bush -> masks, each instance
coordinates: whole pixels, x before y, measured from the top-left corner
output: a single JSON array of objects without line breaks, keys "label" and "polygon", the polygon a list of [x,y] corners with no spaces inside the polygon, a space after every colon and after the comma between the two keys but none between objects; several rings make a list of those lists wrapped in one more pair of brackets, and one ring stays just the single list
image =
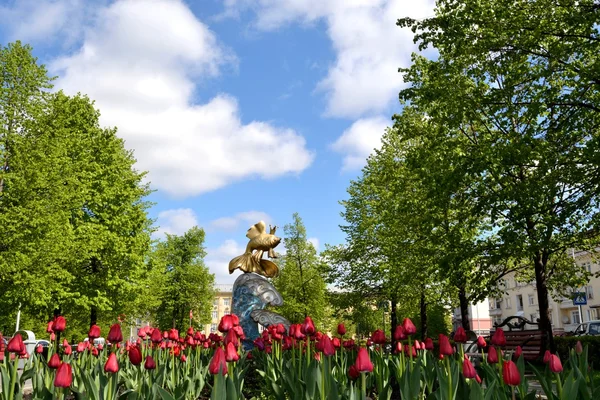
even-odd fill
[{"label": "bush", "polygon": [[600,369],[600,336],[576,336],[572,337],[555,337],[554,340],[557,348],[557,352],[562,360],[568,359],[569,351],[576,346],[577,341],[581,341],[582,345],[584,346],[588,345],[589,349],[588,351],[589,363],[596,370]]}]

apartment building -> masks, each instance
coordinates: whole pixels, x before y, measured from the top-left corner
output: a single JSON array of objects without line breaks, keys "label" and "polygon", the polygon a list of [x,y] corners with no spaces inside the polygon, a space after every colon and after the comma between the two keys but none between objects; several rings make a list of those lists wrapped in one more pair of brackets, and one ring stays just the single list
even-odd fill
[{"label": "apartment building", "polygon": [[[469,309],[468,311],[469,315],[470,329],[472,331],[477,335],[485,336],[489,335],[490,330],[492,327],[492,320],[489,313],[488,301],[484,301],[477,304],[469,305]],[[462,324],[460,308],[456,308],[452,316],[453,330],[454,332]]]},{"label": "apartment building", "polygon": [[231,313],[233,284],[216,284],[215,287],[216,294],[213,300],[213,307],[211,313],[211,323],[204,326],[204,331],[207,334],[217,331],[219,322],[223,316]]},{"label": "apartment building", "polygon": [[[572,297],[561,298],[556,301],[550,297],[549,301],[550,317],[555,334],[572,331],[582,322],[600,319],[600,277],[593,276],[584,287],[574,289],[572,292],[586,292],[587,304],[580,307],[575,305]],[[522,283],[516,281],[514,275],[505,276],[505,291],[503,295],[496,298],[489,298],[489,313],[493,323],[499,323],[509,316],[521,316],[533,321],[539,318],[539,307],[535,282]],[[580,251],[573,254],[576,263],[592,274],[598,274],[600,268],[598,261],[594,260],[589,252]]]}]

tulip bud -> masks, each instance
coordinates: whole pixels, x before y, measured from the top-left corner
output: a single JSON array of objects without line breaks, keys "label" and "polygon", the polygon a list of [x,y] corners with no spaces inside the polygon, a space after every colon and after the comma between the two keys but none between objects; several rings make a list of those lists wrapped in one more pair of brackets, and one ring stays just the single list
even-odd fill
[{"label": "tulip bud", "polygon": [[185,354],[182,354],[180,358],[180,360],[183,364],[184,363],[187,361],[187,358]]},{"label": "tulip bud", "polygon": [[375,330],[372,335],[371,338],[372,342],[376,344],[385,344],[386,342],[386,338],[385,333],[381,330]]},{"label": "tulip bud", "polygon": [[339,323],[337,327],[337,331],[338,335],[343,336],[346,334],[346,328],[344,324],[343,323]]},{"label": "tulip bud", "polygon": [[71,386],[73,378],[72,375],[72,369],[70,364],[66,363],[61,363],[58,367],[55,378],[54,382],[54,386],[57,387],[67,388]]},{"label": "tulip bud", "polygon": [[520,384],[521,380],[520,374],[516,365],[513,361],[507,361],[503,363],[503,379],[505,384],[512,386],[517,386]]},{"label": "tulip bud", "polygon": [[563,367],[559,357],[557,355],[553,354],[551,354],[549,362],[549,366],[550,370],[554,373],[559,373],[563,371]]},{"label": "tulip bud", "polygon": [[394,331],[394,340],[396,341],[400,341],[406,339],[406,334],[402,325],[397,325]]},{"label": "tulip bud", "polygon": [[424,344],[425,342],[425,349],[430,351],[434,349],[434,347],[433,340],[430,338],[426,338]]},{"label": "tulip bud", "polygon": [[12,337],[9,341],[7,345],[7,351],[11,353],[22,354],[20,353],[26,352],[26,348],[22,339],[22,335],[18,333]]},{"label": "tulip bud", "polygon": [[62,332],[65,330],[66,326],[66,321],[64,317],[62,316],[57,316],[54,320],[52,328],[54,332]]},{"label": "tulip bud", "polygon": [[92,325],[89,330],[88,335],[89,340],[93,342],[93,340],[100,337],[101,335],[101,331],[99,326],[97,325]]},{"label": "tulip bud", "polygon": [[490,346],[488,352],[487,361],[489,364],[493,364],[498,363],[498,355],[495,347],[494,346]]},{"label": "tulip bud", "polygon": [[123,341],[123,337],[120,324],[116,323],[111,326],[108,334],[107,339],[110,343],[119,343]]},{"label": "tulip bud", "polygon": [[454,335],[454,342],[459,343],[466,343],[467,339],[467,335],[466,332],[462,326],[460,327],[458,327]]},{"label": "tulip bud", "polygon": [[132,346],[129,350],[128,354],[130,362],[134,365],[140,365],[142,361],[142,355],[139,347],[137,346]]},{"label": "tulip bud", "polygon": [[583,351],[583,347],[581,341],[577,341],[576,345],[575,350],[578,355],[581,355]]},{"label": "tulip bud", "polygon": [[118,360],[117,362],[116,354],[111,352],[106,362],[104,367],[104,371],[108,373],[117,373],[119,369]]},{"label": "tulip bud", "polygon": [[226,361],[229,362],[235,362],[239,360],[239,354],[238,354],[236,346],[231,342],[229,342],[226,346]]},{"label": "tulip bud", "polygon": [[359,348],[355,365],[358,372],[373,372],[373,365],[370,359],[369,353],[366,348]]},{"label": "tulip bud", "polygon": [[172,328],[172,329],[169,330],[168,339],[174,341],[178,341],[179,339],[179,333],[177,329]]},{"label": "tulip bud", "polygon": [[214,355],[210,362],[209,367],[209,372],[214,375],[221,373],[222,375],[226,375],[228,371],[227,368],[227,364],[224,350],[219,346],[215,351]]},{"label": "tulip bud", "polygon": [[348,370],[348,376],[351,378],[349,379],[356,380],[360,375],[360,373],[355,365],[351,365]]},{"label": "tulip bud", "polygon": [[466,378],[470,379],[474,379],[477,375],[477,374],[473,365],[466,354],[464,355],[463,366],[463,374]]},{"label": "tulip bud", "polygon": [[48,367],[52,369],[56,369],[60,366],[61,362],[59,355],[56,353],[54,353],[48,362]]},{"label": "tulip bud", "polygon": [[440,334],[439,335],[439,348],[440,354],[445,356],[448,355],[448,356],[454,354],[454,349],[451,345],[449,339],[446,335]]},{"label": "tulip bud", "polygon": [[491,339],[491,342],[493,345],[501,347],[506,345],[506,341],[505,337],[504,332],[501,328],[497,328],[494,333],[494,334]]},{"label": "tulip bud", "polygon": [[416,328],[412,321],[408,318],[405,318],[403,321],[403,328],[406,335],[410,336],[416,333]]},{"label": "tulip bud", "polygon": [[148,370],[153,370],[156,368],[156,364],[154,360],[151,356],[147,355],[146,358],[144,365],[144,368]]},{"label": "tulip bud", "polygon": [[548,363],[550,361],[551,355],[550,351],[548,350],[546,350],[544,354],[543,361],[544,363]]},{"label": "tulip bud", "polygon": [[312,317],[307,316],[301,326],[301,333],[311,336],[315,334],[316,330],[314,324],[314,323],[311,318]]},{"label": "tulip bud", "polygon": [[48,333],[52,333],[54,332],[53,327],[54,322],[52,321],[48,321],[46,331]]},{"label": "tulip bud", "polygon": [[37,354],[39,354],[43,353],[43,346],[40,344],[38,344],[35,349]]},{"label": "tulip bud", "polygon": [[485,348],[487,346],[487,342],[485,340],[482,336],[479,336],[477,339],[477,344],[478,348]]},{"label": "tulip bud", "polygon": [[231,314],[227,315],[225,315],[222,317],[220,322],[218,328],[219,331],[225,333],[229,331],[229,330],[233,328],[233,320],[231,316]]}]

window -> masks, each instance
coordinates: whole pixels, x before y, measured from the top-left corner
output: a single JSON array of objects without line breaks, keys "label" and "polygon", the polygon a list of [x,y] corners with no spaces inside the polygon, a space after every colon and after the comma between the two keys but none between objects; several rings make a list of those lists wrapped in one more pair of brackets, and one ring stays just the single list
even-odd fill
[{"label": "window", "polygon": [[213,324],[215,323],[211,324],[211,328],[210,329],[211,333],[212,333],[216,332],[217,328],[217,324]]},{"label": "window", "polygon": [[228,309],[227,308],[224,312],[224,315],[229,315],[230,314],[230,310]]},{"label": "window", "polygon": [[571,323],[574,324],[580,324],[581,322],[580,315],[578,310],[574,310],[576,311],[571,311],[571,319],[572,319]]},{"label": "window", "polygon": [[213,306],[217,306],[218,304],[218,299],[213,299]]},{"label": "window", "polygon": [[213,319],[217,319],[218,318],[218,314],[217,311],[213,310],[211,314],[211,318]]},{"label": "window", "polygon": [[227,298],[223,299],[223,302],[224,306],[230,306],[230,298]]},{"label": "window", "polygon": [[528,301],[530,306],[534,305],[535,303],[535,297],[531,294],[529,295],[528,296]]},{"label": "window", "polygon": [[511,305],[510,298],[507,297],[505,301],[505,305],[506,303],[505,307],[506,309],[510,309],[511,307]]},{"label": "window", "polygon": [[518,295],[516,296],[516,300],[517,310],[519,311],[523,311],[523,297],[522,295]]},{"label": "window", "polygon": [[586,289],[587,299],[592,299],[594,298],[593,287],[594,286],[587,286]]},{"label": "window", "polygon": [[582,266],[588,273],[591,273],[591,262],[585,262],[587,263],[583,263]]},{"label": "window", "polygon": [[588,308],[587,313],[588,321],[590,321],[598,319],[598,314],[597,309],[593,308],[589,309]]}]

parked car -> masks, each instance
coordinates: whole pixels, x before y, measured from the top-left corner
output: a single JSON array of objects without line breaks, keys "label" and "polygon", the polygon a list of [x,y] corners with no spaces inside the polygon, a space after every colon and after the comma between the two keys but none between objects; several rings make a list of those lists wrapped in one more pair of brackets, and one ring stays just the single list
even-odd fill
[{"label": "parked car", "polygon": [[593,320],[578,325],[576,329],[572,333],[573,336],[592,335],[600,335],[600,320]]}]

